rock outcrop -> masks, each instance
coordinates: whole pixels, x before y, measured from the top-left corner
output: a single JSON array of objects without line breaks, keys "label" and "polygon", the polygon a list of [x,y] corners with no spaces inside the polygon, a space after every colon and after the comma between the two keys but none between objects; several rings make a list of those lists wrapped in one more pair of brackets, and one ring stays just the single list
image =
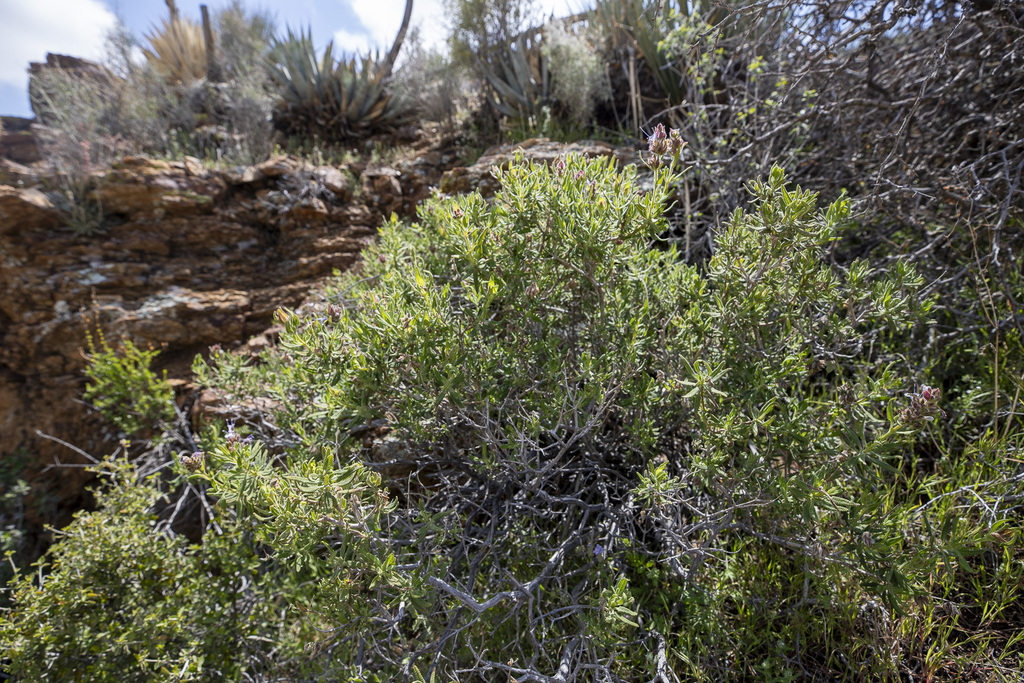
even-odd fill
[{"label": "rock outcrop", "polygon": [[519,143],[512,143],[490,148],[472,166],[455,168],[445,173],[440,184],[440,190],[447,194],[459,194],[478,191],[485,197],[492,196],[500,186],[491,171],[495,168],[506,168],[519,152],[528,160],[549,165],[566,154],[582,154],[591,158],[612,157],[620,168],[637,163],[639,159],[636,149],[632,147],[614,146],[604,142],[587,140],[569,143],[554,142],[546,138],[532,138]]},{"label": "rock outcrop", "polygon": [[441,178],[441,154],[429,153],[393,165],[356,168],[315,167],[293,158],[278,157],[254,167],[212,171],[196,159],[170,162],[137,157],[125,158],[95,179],[91,199],[103,211],[104,225],[94,234],[77,235],[64,226],[70,221],[59,195],[48,190],[42,164],[30,167],[0,159],[0,458],[21,463],[35,498],[26,508],[27,526],[36,532],[45,524],[62,525],[81,504],[86,474],[79,468],[50,467],[56,462],[78,465],[85,460],[61,440],[98,457],[114,450],[122,436],[78,400],[84,387],[85,333],[100,330],[110,342],[126,336],[141,345],[163,350],[157,361],[181,390],[188,390],[190,360],[213,344],[238,347],[270,327],[275,309],[298,306],[320,279],[352,265],[362,247],[373,239],[386,211],[408,216]]},{"label": "rock outcrop", "polygon": [[40,160],[41,156],[32,127],[34,120],[21,117],[4,116],[0,118],[0,158],[7,159],[22,164],[34,163]]}]

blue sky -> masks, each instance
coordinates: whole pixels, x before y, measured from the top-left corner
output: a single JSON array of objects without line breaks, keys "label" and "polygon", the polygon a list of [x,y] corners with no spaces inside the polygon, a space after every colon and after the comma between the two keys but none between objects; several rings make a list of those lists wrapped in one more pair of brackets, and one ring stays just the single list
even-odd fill
[{"label": "blue sky", "polygon": [[[30,61],[44,61],[47,51],[102,60],[104,37],[118,18],[139,38],[168,14],[164,0],[0,0],[0,114],[29,116],[26,70]],[[388,47],[400,24],[406,0],[246,0],[246,6],[269,10],[276,18],[279,26],[311,27],[316,41],[321,45],[333,38],[339,47],[349,51],[375,46]],[[441,44],[445,34],[442,0],[414,0],[413,24],[420,27],[421,35],[427,44]],[[576,11],[589,0],[536,0],[538,14],[545,17],[551,13],[563,15]],[[177,0],[179,12],[198,20],[200,0]],[[228,4],[229,0],[205,0],[211,11]]]}]

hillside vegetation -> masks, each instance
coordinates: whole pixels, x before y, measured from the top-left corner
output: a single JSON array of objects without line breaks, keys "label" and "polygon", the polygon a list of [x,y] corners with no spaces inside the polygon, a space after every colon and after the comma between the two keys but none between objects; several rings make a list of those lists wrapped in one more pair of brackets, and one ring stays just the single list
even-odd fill
[{"label": "hillside vegetation", "polygon": [[[494,197],[434,195],[411,222],[387,221],[360,261],[299,310],[278,310],[280,336],[256,358],[213,348],[192,364],[197,384],[214,391],[235,418],[193,427],[150,364],[155,354],[124,340],[91,339],[88,399],[146,452],[132,461],[112,455],[100,464],[96,509],[81,512],[37,566],[16,568],[0,628],[3,667],[18,680],[471,681],[1017,681],[1024,670],[1024,408],[1023,269],[1024,16],[1009,3],[670,3],[600,0],[592,12],[538,26],[523,3],[452,0],[450,53],[431,53],[414,40],[393,77],[375,70],[375,58],[317,54],[306,32],[273,40],[273,29],[236,5],[221,21],[220,45],[250,45],[219,86],[150,52],[150,66],[116,78],[149,80],[160,94],[195,114],[185,92],[248,93],[282,145],[321,156],[386,145],[410,122],[467,149],[523,136],[600,137],[639,143],[635,167],[567,154],[548,166],[520,157],[494,173],[501,187]],[[203,124],[185,131],[152,114],[168,146],[148,153],[262,154],[238,126],[221,147],[200,147],[211,126],[231,130],[234,109],[204,101]],[[63,74],[37,100],[56,142],[78,133],[59,122],[86,99],[57,100]],[[76,230],[102,230],[102,212],[68,166],[68,200],[89,208]]]}]

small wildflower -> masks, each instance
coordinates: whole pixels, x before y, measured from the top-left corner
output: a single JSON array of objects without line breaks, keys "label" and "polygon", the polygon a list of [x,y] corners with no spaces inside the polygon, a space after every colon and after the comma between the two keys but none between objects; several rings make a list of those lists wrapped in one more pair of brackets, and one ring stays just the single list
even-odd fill
[{"label": "small wildflower", "polygon": [[229,445],[233,445],[241,440],[241,438],[235,429],[235,420],[229,420],[227,423],[227,430],[225,434],[225,438]]},{"label": "small wildflower", "polygon": [[677,129],[672,129],[670,132],[670,136],[668,141],[669,153],[678,161],[683,149],[687,143],[681,138],[681,132]]},{"label": "small wildflower", "polygon": [[665,155],[669,150],[668,137],[664,125],[659,123],[655,128],[653,133],[648,137],[648,148],[651,153],[659,157]]},{"label": "small wildflower", "polygon": [[594,548],[594,552],[595,556],[602,556],[605,554],[606,550],[602,544],[596,544]]},{"label": "small wildflower", "polygon": [[671,156],[674,161],[678,161],[686,144],[682,138],[681,133],[677,128],[667,132],[663,124],[658,124],[648,139],[648,154],[646,158],[641,155],[643,161],[649,168],[654,169],[660,168],[663,164],[666,156]]},{"label": "small wildflower", "polygon": [[906,395],[912,400],[910,404],[899,413],[900,422],[907,425],[920,425],[924,422],[933,422],[936,416],[945,417],[945,413],[938,406],[941,394],[939,389],[924,385],[919,392]]},{"label": "small wildflower", "polygon": [[193,473],[203,468],[205,460],[205,453],[202,451],[195,451],[191,455],[182,457],[182,464],[189,473]]},{"label": "small wildflower", "polygon": [[566,166],[564,158],[560,157],[553,163],[553,167],[556,176],[561,175],[564,171]]}]

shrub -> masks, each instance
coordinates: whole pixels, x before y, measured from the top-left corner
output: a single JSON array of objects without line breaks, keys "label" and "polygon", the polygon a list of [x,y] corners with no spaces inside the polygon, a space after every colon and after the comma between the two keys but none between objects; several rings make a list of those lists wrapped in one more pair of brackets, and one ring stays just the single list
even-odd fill
[{"label": "shrub", "polygon": [[483,77],[479,70],[480,62],[489,62],[494,53],[502,50],[533,24],[535,9],[532,0],[446,0],[445,11],[450,24],[449,45],[454,60]]},{"label": "shrub", "polygon": [[229,81],[255,81],[261,84],[266,81],[265,61],[273,44],[276,28],[274,18],[267,11],[248,11],[240,0],[233,0],[218,12],[215,21],[217,28],[217,51],[224,78]]},{"label": "shrub", "polygon": [[84,396],[86,400],[91,402],[118,428],[129,435],[167,420],[173,416],[173,390],[166,380],[166,372],[161,379],[149,367],[159,352],[155,350],[141,350],[128,339],[123,340],[116,349],[112,349],[101,334],[99,350],[95,345],[91,336],[87,337],[89,364],[85,372],[89,379]]},{"label": "shrub", "polygon": [[5,671],[23,681],[171,681],[238,680],[242,672],[265,669],[258,654],[261,642],[272,637],[285,644],[276,630],[280,625],[272,599],[260,591],[272,574],[259,558],[250,536],[226,515],[218,515],[201,545],[190,545],[158,525],[155,512],[165,497],[157,477],[139,478],[131,465],[109,461],[99,468],[108,485],[97,492],[97,511],[79,513],[35,571],[19,576],[12,586],[13,607],[0,619],[0,645],[5,655]]},{"label": "shrub", "polygon": [[206,49],[202,29],[196,22],[173,15],[170,19],[164,19],[159,27],[154,27],[146,37],[149,46],[142,50],[148,62],[168,83],[186,85],[207,77],[207,62]]},{"label": "shrub", "polygon": [[201,52],[190,55],[188,45],[179,44],[184,34],[199,29],[175,18],[165,22],[164,31],[150,36],[149,59],[141,65],[131,58],[139,41],[120,24],[107,36],[107,69],[100,67],[83,72],[48,68],[33,74],[31,91],[34,109],[46,127],[41,134],[42,149],[54,168],[57,187],[72,213],[72,226],[86,233],[102,225],[102,207],[95,203],[92,190],[100,172],[120,155],[144,153],[175,157],[191,155],[238,163],[256,163],[268,157],[275,145],[271,117],[275,95],[264,63],[273,37],[273,22],[266,14],[248,12],[237,2],[224,7],[216,16],[218,59],[225,81],[211,84],[205,80],[206,52],[199,37]]},{"label": "shrub", "polygon": [[57,193],[58,204],[68,211],[70,228],[81,233],[90,233],[100,228],[103,221],[102,207],[92,193],[95,181],[94,174],[102,169],[125,150],[126,143],[115,131],[117,126],[112,126],[108,91],[118,88],[113,74],[107,73],[97,77],[84,76],[61,68],[48,68],[32,77],[30,92],[34,108],[43,127],[38,134],[40,149],[49,166],[51,182]]},{"label": "shrub", "polygon": [[543,107],[548,105],[550,78],[547,61],[541,53],[539,41],[527,29],[534,24],[535,8],[531,0],[503,0],[496,2],[481,0],[449,0],[444,4],[450,27],[448,42],[454,62],[479,78],[483,96],[482,121],[488,131],[503,117],[526,119],[537,116]]},{"label": "shrub", "polygon": [[[332,287],[320,312],[302,317],[282,311],[281,351],[257,366],[220,354],[215,371],[199,362],[199,377],[238,397],[263,394],[278,405],[277,436],[249,444],[235,440],[213,448],[206,476],[218,493],[262,519],[261,537],[287,561],[334,577],[321,585],[320,612],[358,637],[335,639],[333,670],[392,679],[426,656],[438,672],[537,678],[585,666],[612,680],[634,680],[682,669],[736,678],[771,656],[794,657],[792,646],[751,636],[732,660],[705,636],[726,637],[710,624],[727,602],[742,606],[767,567],[823,609],[843,594],[897,609],[962,558],[977,552],[1007,520],[972,527],[952,503],[919,509],[921,482],[903,468],[918,435],[942,418],[939,392],[928,387],[904,398],[915,378],[897,372],[897,350],[908,328],[929,311],[916,295],[920,280],[904,262],[878,273],[861,262],[839,271],[821,260],[846,219],[843,200],[816,212],[814,194],[788,188],[780,168],[751,186],[756,205],[735,214],[704,274],[670,251],[651,251],[671,173],[661,167],[652,194],[638,194],[631,172],[617,173],[604,162],[570,158],[549,169],[517,163],[499,174],[503,185],[492,206],[476,195],[430,201],[414,226],[386,225],[356,273]],[[804,637],[828,636],[846,659],[821,665],[838,675],[891,673],[893,664],[859,649],[855,613],[833,617],[801,610]],[[765,622],[727,620],[756,634]],[[399,652],[388,645],[398,633],[405,644]],[[791,666],[779,663],[777,675],[793,675]]]},{"label": "shrub", "polygon": [[31,487],[22,477],[28,460],[23,449],[5,457],[0,465],[0,555],[3,559],[3,566],[0,570],[0,605],[6,606],[7,598],[2,591],[12,577],[13,568],[25,563],[26,539],[25,528],[26,498],[31,491]]},{"label": "shrub", "polygon": [[464,70],[453,62],[449,56],[438,50],[423,48],[418,32],[414,30],[407,40],[406,56],[400,68],[396,73],[396,88],[424,120],[442,123],[449,129],[453,128],[459,111],[468,106]]},{"label": "shrub", "polygon": [[568,119],[578,125],[588,125],[591,121],[594,106],[597,101],[609,99],[610,92],[604,68],[604,63],[595,47],[585,37],[563,27],[559,21],[548,22],[545,28],[543,49],[552,73],[554,97],[566,111]]}]

